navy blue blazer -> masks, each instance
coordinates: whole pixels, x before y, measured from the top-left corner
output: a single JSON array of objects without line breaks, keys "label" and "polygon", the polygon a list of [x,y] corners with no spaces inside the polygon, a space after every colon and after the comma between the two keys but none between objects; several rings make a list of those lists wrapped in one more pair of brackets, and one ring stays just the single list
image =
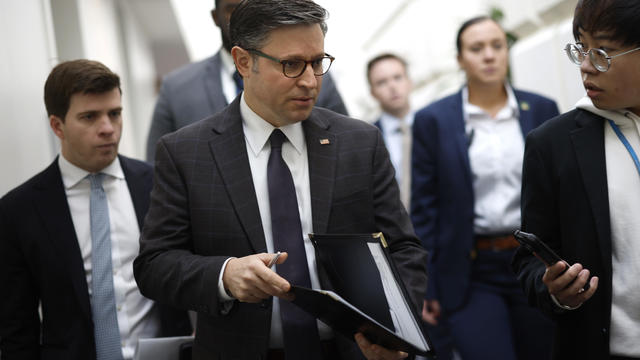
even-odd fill
[{"label": "navy blue blazer", "polygon": [[[50,166],[0,199],[0,288],[3,292],[0,298],[0,347],[3,359],[95,359],[95,344],[90,302],[83,261],[72,220],[58,163],[57,157]],[[152,183],[152,167],[144,162],[120,156],[120,161],[132,199],[140,230],[148,208]],[[191,331],[187,312],[161,307],[160,312],[163,336],[188,335]],[[42,310],[42,317],[37,310],[40,302]]]},{"label": "navy blue blazer", "polygon": [[[453,311],[464,303],[469,287],[474,234],[473,230],[474,216],[474,195],[463,112],[462,91],[433,103],[417,112],[413,126],[412,177],[411,217],[418,236],[429,253],[428,267],[429,281],[426,299],[438,299],[446,311]],[[513,89],[518,103],[520,115],[519,120],[524,139],[527,133],[548,119],[558,115],[557,103],[549,99],[535,94]]]}]

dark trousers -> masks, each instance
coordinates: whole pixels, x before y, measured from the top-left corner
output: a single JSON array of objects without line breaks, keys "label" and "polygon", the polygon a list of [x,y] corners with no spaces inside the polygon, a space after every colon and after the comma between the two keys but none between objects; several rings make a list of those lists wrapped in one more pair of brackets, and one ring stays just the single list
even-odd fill
[{"label": "dark trousers", "polygon": [[481,359],[504,360],[542,360],[551,358],[551,353],[554,324],[537,309],[528,305],[520,285],[510,267],[510,263],[514,250],[481,250],[475,260],[472,269],[472,282],[465,306],[452,313],[447,314],[446,318],[456,349],[464,360]]}]

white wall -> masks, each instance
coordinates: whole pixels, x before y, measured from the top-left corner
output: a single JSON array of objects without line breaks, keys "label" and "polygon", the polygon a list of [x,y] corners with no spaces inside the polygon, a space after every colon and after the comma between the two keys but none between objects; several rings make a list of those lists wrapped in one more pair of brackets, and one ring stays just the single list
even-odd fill
[{"label": "white wall", "polygon": [[573,42],[571,20],[567,19],[561,23],[549,26],[518,42],[511,50],[513,83],[523,89],[544,94],[556,100],[562,113],[573,108],[575,104],[585,93],[580,77],[579,67],[569,61],[563,49],[568,42]]},{"label": "white wall", "polygon": [[0,37],[3,41],[0,49],[0,87],[0,107],[2,112],[0,139],[0,167],[2,171],[0,178],[0,195],[26,180],[45,167],[54,157],[54,144],[43,101],[43,84],[55,60],[55,51],[52,47],[50,20],[47,1],[39,0],[3,0],[0,10]]},{"label": "white wall", "polygon": [[49,127],[43,100],[44,83],[52,67],[61,61],[84,58],[100,61],[120,75],[123,88],[124,128],[120,146],[120,153],[137,158],[143,159],[147,132],[155,99],[155,71],[149,41],[140,27],[129,6],[131,0],[4,0],[0,6],[0,36],[3,45],[0,49],[0,79],[4,85],[0,90],[3,119],[0,143],[0,161],[3,171],[0,177],[0,196],[46,167],[59,151],[59,144]]}]

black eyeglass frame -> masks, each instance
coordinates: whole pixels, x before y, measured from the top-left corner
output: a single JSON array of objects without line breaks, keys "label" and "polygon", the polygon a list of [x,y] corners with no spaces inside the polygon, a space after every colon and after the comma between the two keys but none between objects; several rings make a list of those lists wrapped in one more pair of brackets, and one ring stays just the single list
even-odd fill
[{"label": "black eyeglass frame", "polygon": [[[290,59],[279,59],[269,55],[259,50],[255,49],[244,49],[247,51],[254,54],[259,56],[281,64],[282,68],[283,75],[288,78],[296,78],[301,76],[305,72],[308,65],[310,65],[313,70],[313,63],[317,61],[324,61],[325,58],[330,60],[329,64],[326,69],[322,73],[318,74],[314,72],[314,76],[322,76],[328,72],[335,58],[329,54],[325,53],[322,57],[312,60]],[[286,68],[288,61],[289,63],[294,62],[299,63],[304,62],[304,65],[301,70],[297,75],[293,76],[287,75]]]}]

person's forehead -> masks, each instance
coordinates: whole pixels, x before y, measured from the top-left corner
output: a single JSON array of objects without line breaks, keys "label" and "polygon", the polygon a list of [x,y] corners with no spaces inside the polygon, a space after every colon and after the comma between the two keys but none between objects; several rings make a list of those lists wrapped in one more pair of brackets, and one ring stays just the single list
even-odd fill
[{"label": "person's forehead", "polygon": [[284,25],[276,28],[270,31],[262,47],[265,49],[277,47],[282,50],[287,49],[294,52],[302,50],[306,52],[310,51],[319,53],[314,55],[324,55],[324,35],[319,24],[297,24],[295,25]]},{"label": "person's forehead", "polygon": [[405,67],[403,63],[399,60],[395,58],[386,58],[378,61],[374,63],[371,69],[371,75],[373,77],[382,75],[385,73],[389,73],[393,72],[404,71]]}]

